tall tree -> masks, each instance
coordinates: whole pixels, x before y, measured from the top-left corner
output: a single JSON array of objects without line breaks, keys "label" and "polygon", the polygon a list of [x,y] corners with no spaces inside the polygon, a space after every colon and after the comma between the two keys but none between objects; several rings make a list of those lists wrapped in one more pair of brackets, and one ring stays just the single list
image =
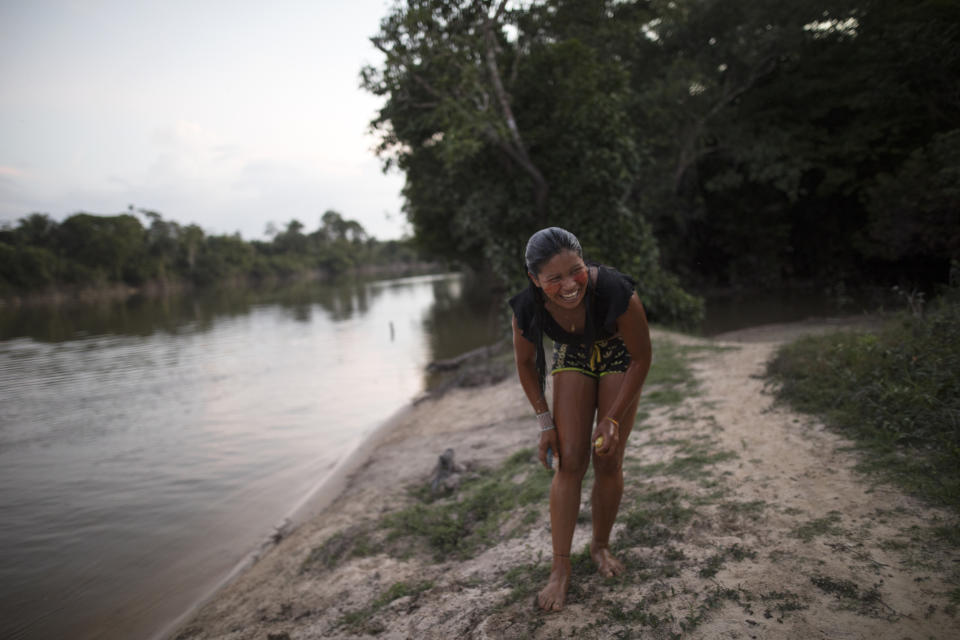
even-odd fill
[{"label": "tall tree", "polygon": [[616,264],[639,278],[645,301],[654,315],[669,319],[697,317],[698,302],[681,291],[674,280],[659,268],[657,247],[647,222],[627,205],[639,162],[629,110],[630,75],[589,38],[596,35],[618,3],[594,0],[537,2],[515,7],[504,1],[413,0],[393,9],[372,41],[386,56],[382,67],[363,70],[363,86],[387,100],[371,126],[381,134],[380,152],[386,167],[397,166],[406,174],[405,211],[422,246],[438,255],[489,268],[502,279],[518,281],[522,275],[523,244],[532,232],[546,225],[566,226],[577,232],[591,257]]}]

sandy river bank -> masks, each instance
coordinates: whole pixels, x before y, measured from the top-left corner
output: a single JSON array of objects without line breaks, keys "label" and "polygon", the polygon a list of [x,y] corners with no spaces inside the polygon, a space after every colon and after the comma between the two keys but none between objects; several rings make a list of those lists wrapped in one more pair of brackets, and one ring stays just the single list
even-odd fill
[{"label": "sandy river bank", "polygon": [[[761,374],[778,343],[804,333],[841,328],[836,323],[798,323],[729,334],[709,340],[655,331],[655,364],[625,460],[626,487],[613,545],[628,567],[627,575],[613,580],[596,576],[583,549],[589,540],[589,475],[574,543],[574,582],[565,611],[546,615],[533,608],[533,596],[546,575],[550,549],[546,499],[514,508],[497,521],[493,537],[468,549],[441,557],[422,539],[386,525],[397,512],[428,514],[441,504],[472,501],[470,478],[485,469],[498,469],[516,452],[535,445],[537,431],[525,398],[513,377],[493,386],[453,391],[409,408],[344,467],[341,483],[328,489],[326,504],[193,613],[168,637],[177,639],[434,638],[796,638],[945,639],[960,637],[960,555],[936,534],[958,523],[952,514],[929,507],[853,471],[856,460],[844,441],[814,420],[775,404]],[[417,507],[423,496],[409,490],[427,483],[440,452],[453,447],[465,482],[449,498]],[[518,473],[512,466],[510,480],[526,490],[541,473],[531,455]]]}]

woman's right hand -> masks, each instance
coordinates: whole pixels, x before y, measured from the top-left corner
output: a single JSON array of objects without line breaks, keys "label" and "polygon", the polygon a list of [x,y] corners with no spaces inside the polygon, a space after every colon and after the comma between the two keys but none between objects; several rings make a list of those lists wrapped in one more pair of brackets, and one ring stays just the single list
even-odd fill
[{"label": "woman's right hand", "polygon": [[549,471],[551,468],[547,461],[547,450],[551,449],[558,469],[560,462],[558,440],[556,427],[545,431],[541,431],[538,452],[538,459]]}]

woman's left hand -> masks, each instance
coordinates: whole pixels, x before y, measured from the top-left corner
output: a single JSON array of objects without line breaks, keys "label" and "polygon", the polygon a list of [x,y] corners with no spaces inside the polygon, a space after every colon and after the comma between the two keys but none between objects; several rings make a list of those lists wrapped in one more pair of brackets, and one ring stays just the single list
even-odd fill
[{"label": "woman's left hand", "polygon": [[[604,456],[616,450],[619,444],[619,429],[617,425],[609,419],[605,418],[599,421],[591,439],[593,444],[595,453],[600,456]],[[596,446],[597,440],[602,437],[603,439],[599,447]]]}]

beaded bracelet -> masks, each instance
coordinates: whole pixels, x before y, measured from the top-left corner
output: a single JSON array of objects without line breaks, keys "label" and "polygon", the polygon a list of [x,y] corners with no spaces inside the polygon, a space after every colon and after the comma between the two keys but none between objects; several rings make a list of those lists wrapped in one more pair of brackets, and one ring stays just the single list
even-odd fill
[{"label": "beaded bracelet", "polygon": [[549,410],[544,412],[536,414],[538,424],[541,432],[550,430],[555,428],[555,425]]}]

